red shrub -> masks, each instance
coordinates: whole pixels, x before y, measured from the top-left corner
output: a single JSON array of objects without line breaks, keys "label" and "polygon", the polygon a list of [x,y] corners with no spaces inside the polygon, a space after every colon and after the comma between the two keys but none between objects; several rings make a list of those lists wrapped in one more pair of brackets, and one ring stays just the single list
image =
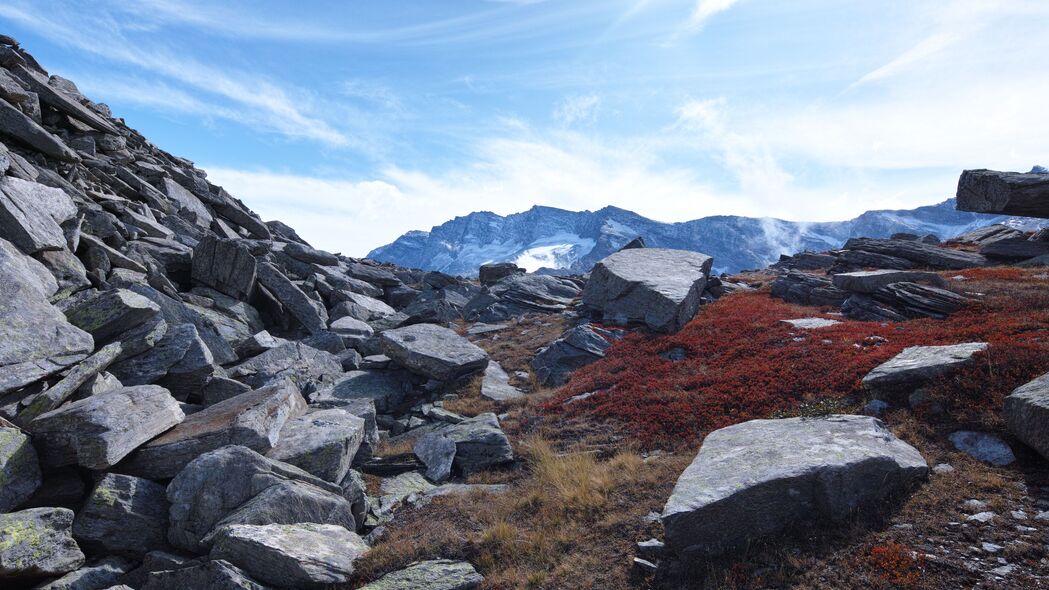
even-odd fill
[{"label": "red shrub", "polygon": [[[743,421],[792,412],[808,404],[861,396],[860,379],[876,366],[909,346],[985,341],[991,344],[988,354],[972,368],[934,386],[935,394],[954,410],[973,417],[1001,407],[1001,399],[1015,387],[1049,369],[1049,293],[1044,284],[992,282],[982,277],[961,283],[965,289],[983,293],[982,301],[943,321],[925,320],[885,324],[849,321],[819,330],[797,330],[779,320],[815,316],[814,309],[787,304],[762,292],[730,296],[704,307],[696,318],[677,334],[666,336],[630,335],[610,348],[606,358],[578,371],[547,406],[547,411],[596,416],[648,445],[695,439],[712,430]],[[674,347],[686,350],[687,360],[674,362],[659,356]],[[590,397],[564,406],[566,398],[588,392],[598,392]]]},{"label": "red shrub", "polygon": [[874,546],[871,550],[869,560],[875,570],[877,578],[882,582],[896,588],[911,588],[916,586],[920,579],[923,560],[921,556],[915,556],[913,551],[906,546],[893,542]]}]

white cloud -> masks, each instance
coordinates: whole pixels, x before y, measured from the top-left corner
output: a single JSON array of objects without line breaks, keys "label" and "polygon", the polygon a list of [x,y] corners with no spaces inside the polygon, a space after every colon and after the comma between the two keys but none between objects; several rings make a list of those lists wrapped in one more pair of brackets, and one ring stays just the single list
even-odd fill
[{"label": "white cloud", "polygon": [[697,0],[695,5],[689,18],[688,28],[694,31],[700,29],[714,16],[731,8],[736,4],[738,0]]},{"label": "white cloud", "polygon": [[566,98],[558,104],[553,113],[553,118],[562,125],[567,127],[580,122],[586,122],[594,120],[600,107],[602,100],[600,96],[595,94],[579,95]]}]

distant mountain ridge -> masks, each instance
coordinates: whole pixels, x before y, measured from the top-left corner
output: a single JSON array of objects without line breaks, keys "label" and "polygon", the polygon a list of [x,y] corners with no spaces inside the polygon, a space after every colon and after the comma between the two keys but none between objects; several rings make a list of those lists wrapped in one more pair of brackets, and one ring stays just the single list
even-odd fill
[{"label": "distant mountain ridge", "polygon": [[988,224],[999,223],[1031,228],[1039,222],[1031,219],[962,212],[955,210],[954,198],[941,203],[909,210],[868,211],[853,219],[836,222],[794,222],[775,219],[734,216],[714,216],[676,223],[658,222],[621,208],[609,206],[596,211],[576,212],[538,205],[524,212],[503,216],[486,211],[457,217],[428,231],[410,231],[392,243],[370,251],[368,258],[404,266],[468,276],[476,275],[480,264],[511,261],[532,271],[587,273],[592,265],[640,235],[649,246],[699,251],[713,256],[715,272],[730,272],[763,267],[776,261],[780,255],[807,250],[821,251],[840,247],[850,237],[887,237],[893,233],[904,232],[948,238]]}]

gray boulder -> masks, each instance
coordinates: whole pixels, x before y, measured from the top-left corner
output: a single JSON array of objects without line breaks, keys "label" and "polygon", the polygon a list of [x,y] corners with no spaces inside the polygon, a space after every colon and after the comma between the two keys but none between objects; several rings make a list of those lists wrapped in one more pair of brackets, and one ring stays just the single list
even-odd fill
[{"label": "gray boulder", "polygon": [[999,240],[981,247],[980,253],[989,258],[1001,262],[1013,262],[1022,261],[1049,255],[1049,242],[1029,240],[1024,235],[1023,237]]},{"label": "gray boulder", "polygon": [[234,525],[225,527],[215,536],[210,558],[225,560],[241,568],[254,578],[264,583],[280,587],[297,588],[323,588],[331,585],[348,583],[354,571],[354,562],[369,550],[368,545],[356,534],[340,526],[308,523],[286,525]]},{"label": "gray boulder", "polygon": [[496,466],[512,462],[514,458],[512,448],[508,439],[501,429],[498,419],[494,413],[484,413],[441,430],[442,434],[454,442],[456,446],[454,464],[465,476]]},{"label": "gray boulder", "polygon": [[987,343],[965,343],[956,345],[938,346],[919,346],[906,348],[896,356],[875,368],[863,378],[862,385],[880,399],[896,395],[906,395],[934,380],[971,364],[976,354],[986,350]]},{"label": "gray boulder", "polygon": [[954,237],[948,240],[949,242],[969,244],[983,245],[1006,239],[1021,238],[1025,237],[1024,232],[1003,224],[993,224],[967,232]]},{"label": "gray boulder", "polygon": [[1032,217],[1049,218],[1049,177],[1043,174],[1031,173],[1003,172],[981,169],[963,171],[959,179],[957,191],[957,209],[963,211]]},{"label": "gray boulder", "polygon": [[557,387],[565,384],[574,371],[604,357],[611,344],[601,333],[607,333],[588,324],[569,329],[550,345],[538,353],[531,362],[531,366],[539,383],[548,387]]},{"label": "gray boulder", "polygon": [[396,363],[412,371],[427,377],[439,380],[450,380],[484,370],[490,360],[487,353],[450,329],[431,324],[418,324],[380,333],[383,352]]},{"label": "gray boulder", "polygon": [[709,276],[713,258],[697,252],[652,248],[622,250],[595,264],[582,295],[583,305],[599,312],[603,320],[621,324],[640,323],[655,331],[676,333],[698,312],[701,296]]},{"label": "gray boulder", "polygon": [[263,263],[258,266],[257,274],[259,282],[270,290],[281,304],[312,334],[326,331],[328,317],[325,308],[309,297],[298,287],[274,266],[268,263]]},{"label": "gray boulder", "polygon": [[332,298],[334,303],[331,318],[350,317],[366,322],[374,322],[396,314],[396,310],[385,303],[368,295],[345,290],[332,292]]},{"label": "gray boulder", "polygon": [[86,383],[92,380],[108,367],[122,352],[122,346],[118,341],[105,346],[70,370],[57,384],[28,400],[23,401],[24,408],[19,414],[19,421],[27,423],[42,414],[56,409]]},{"label": "gray boulder", "polygon": [[193,252],[191,274],[193,280],[234,298],[242,300],[248,299],[254,291],[256,282],[257,263],[249,248],[236,240],[228,240],[215,237],[209,235],[199,242]]},{"label": "gray boulder", "polygon": [[169,509],[165,486],[146,479],[111,473],[107,473],[99,481],[76,515],[72,529],[74,538],[87,549],[104,554],[117,554],[141,557],[147,552],[167,547],[166,536]]},{"label": "gray boulder", "polygon": [[362,341],[371,337],[374,332],[373,328],[363,321],[348,316],[331,321],[330,330],[341,337],[347,346],[353,346]]},{"label": "gray boulder", "polygon": [[302,262],[318,264],[322,266],[338,266],[339,262],[338,256],[327,252],[315,249],[306,245],[292,242],[285,245],[283,251],[286,254]]},{"label": "gray boulder", "polygon": [[936,273],[927,271],[883,270],[874,270],[835,274],[832,279],[834,286],[840,289],[856,293],[873,293],[884,287],[893,283],[910,282],[925,282],[938,287],[946,286],[946,281]]},{"label": "gray boulder", "polygon": [[951,249],[923,243],[919,241],[901,240],[891,240],[868,238],[851,238],[844,246],[844,250],[860,250],[907,260],[916,265],[941,270],[957,270],[985,266],[989,263],[983,255],[959,250]]},{"label": "gray boulder", "polygon": [[197,589],[220,590],[268,590],[268,588],[252,580],[245,572],[225,561],[204,561],[192,562],[184,566],[173,569],[156,571],[149,574],[140,590],[184,590]]},{"label": "gray boulder", "polygon": [[151,349],[143,353],[119,362],[110,367],[110,372],[126,385],[135,385],[156,383],[166,377],[165,384],[177,398],[184,399],[190,394],[198,391],[215,371],[214,360],[210,350],[200,337],[195,326],[187,323],[169,327],[163,338]]},{"label": "gray boulder", "polygon": [[1008,444],[999,437],[991,433],[968,431],[958,431],[950,434],[949,439],[954,447],[978,460],[997,466],[1004,466],[1015,462],[1015,456]]},{"label": "gray boulder", "polygon": [[306,404],[293,382],[281,381],[257,390],[242,394],[210,406],[189,416],[177,427],[151,441],[136,452],[121,466],[121,471],[151,479],[163,479],[175,476],[189,463],[200,455],[227,445],[241,445],[263,453],[267,452],[279,441],[280,431],[288,421],[306,412]]},{"label": "gray boulder", "polygon": [[133,566],[131,562],[123,558],[117,557],[108,557],[88,566],[82,567],[59,578],[35,587],[34,590],[94,590],[120,588],[117,583]]},{"label": "gray boulder", "polygon": [[494,401],[506,401],[524,396],[523,392],[509,383],[509,376],[496,361],[491,361],[485,370],[482,381],[480,394],[482,398]]},{"label": "gray boulder", "polygon": [[60,224],[76,216],[77,210],[72,200],[62,190],[11,177],[2,177],[0,181],[0,235],[9,240],[24,253],[31,254],[46,250],[64,250],[67,244],[65,235]]},{"label": "gray boulder", "polygon": [[467,562],[440,559],[414,563],[406,568],[385,575],[376,581],[362,587],[361,590],[476,590],[485,579]]},{"label": "gray boulder", "polygon": [[62,161],[79,161],[79,156],[57,137],[46,130],[5,100],[0,99],[0,134],[14,139],[32,148],[37,151]]},{"label": "gray boulder", "polygon": [[74,515],[72,511],[64,508],[34,508],[7,514],[0,514],[0,582],[60,576],[77,569],[84,563],[85,557],[70,534]]},{"label": "gray boulder", "polygon": [[370,401],[374,403],[374,409],[380,413],[388,413],[393,411],[403,403],[413,389],[413,384],[406,374],[395,371],[373,370],[358,370],[346,372],[334,385],[323,388],[309,395],[310,404],[321,408],[341,407],[362,401]]},{"label": "gray boulder", "polygon": [[431,432],[420,437],[415,443],[413,452],[426,467],[425,477],[434,483],[441,483],[450,477],[456,454],[457,446],[455,441],[439,433]]},{"label": "gray boulder", "polygon": [[1049,458],[1049,374],[1046,374],[1016,389],[1005,400],[1004,415],[1009,431],[1026,444],[1036,450],[1044,457]]},{"label": "gray boulder", "polygon": [[333,408],[311,412],[288,421],[281,430],[278,443],[265,456],[299,467],[309,473],[329,482],[338,483],[346,476],[365,436],[365,420],[340,408]]},{"label": "gray boulder", "polygon": [[522,274],[526,272],[524,269],[511,262],[494,263],[482,264],[479,268],[479,279],[481,284],[486,286],[494,284],[506,277],[518,274]]},{"label": "gray boulder", "polygon": [[790,270],[776,279],[771,288],[771,295],[788,303],[826,307],[839,307],[849,297],[849,293],[835,286],[829,278],[794,270]]},{"label": "gray boulder", "polygon": [[343,373],[341,362],[336,356],[299,342],[291,342],[269,350],[230,369],[228,375],[253,387],[262,387],[272,381],[290,379],[303,391],[309,393],[332,383]]},{"label": "gray boulder", "polygon": [[0,427],[0,513],[6,513],[21,505],[32,496],[41,484],[41,473],[37,454],[28,437],[18,429]]},{"label": "gray boulder", "polygon": [[71,323],[91,334],[98,344],[107,343],[156,318],[160,312],[159,306],[143,296],[125,289],[111,289],[82,300],[77,304],[65,310],[66,316]]},{"label": "gray boulder", "polygon": [[896,438],[874,417],[837,415],[820,418],[797,418],[777,420],[755,420],[717,430],[707,436],[696,458],[678,480],[662,514],[667,549],[682,558],[693,559],[730,552],[764,538],[789,532],[792,528],[809,523],[826,524],[844,522],[860,510],[872,508],[890,496],[903,492],[927,475],[928,465],[917,450]]},{"label": "gray boulder", "polygon": [[166,389],[153,385],[143,385],[123,388],[99,394],[68,404],[35,418],[28,426],[45,466],[54,467],[74,464],[94,470],[105,470],[115,465],[141,445],[182,422],[185,417],[177,402]]}]

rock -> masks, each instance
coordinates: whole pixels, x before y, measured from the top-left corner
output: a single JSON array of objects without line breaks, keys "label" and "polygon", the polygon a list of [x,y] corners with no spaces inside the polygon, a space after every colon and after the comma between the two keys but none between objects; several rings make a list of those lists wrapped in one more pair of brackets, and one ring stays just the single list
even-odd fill
[{"label": "rock", "polygon": [[963,171],[959,179],[957,194],[957,210],[964,211],[1045,218],[1049,217],[1049,177],[1043,174],[1031,173],[1002,172],[981,169]]},{"label": "rock", "polygon": [[333,292],[332,298],[338,302],[332,307],[331,318],[339,318],[348,316],[366,322],[374,322],[398,313],[393,308],[381,301],[367,295],[349,291]]},{"label": "rock", "polygon": [[805,318],[785,320],[780,321],[799,329],[817,329],[829,327],[840,324],[840,321],[824,318],[813,317],[815,318]]},{"label": "rock", "polygon": [[98,344],[108,343],[135,328],[156,318],[160,312],[159,306],[143,296],[125,289],[113,289],[98,293],[96,296],[85,299],[65,311],[66,316],[71,323],[91,334]]},{"label": "rock", "polygon": [[351,346],[372,336],[375,331],[366,322],[347,316],[335,320],[331,322],[330,327],[331,331],[341,337],[346,345]]},{"label": "rock", "polygon": [[1009,431],[1023,442],[1037,451],[1044,457],[1049,458],[1049,374],[1046,374],[1018,388],[1005,398],[1004,415]]},{"label": "rock", "polygon": [[156,571],[149,574],[141,590],[181,590],[198,589],[219,590],[269,590],[266,586],[261,585],[252,580],[240,569],[225,561],[220,560],[196,562],[176,569]]},{"label": "rock", "polygon": [[513,451],[508,439],[499,426],[498,418],[492,413],[484,413],[451,426],[441,431],[444,436],[456,443],[456,451],[454,464],[465,476],[513,461]]},{"label": "rock", "polygon": [[414,446],[413,453],[427,466],[425,475],[431,482],[440,483],[449,478],[455,457],[457,446],[455,442],[439,433],[428,433],[419,438]]},{"label": "rock", "polygon": [[967,298],[947,290],[906,282],[890,284],[880,288],[872,295],[858,293],[851,296],[842,306],[842,313],[849,318],[864,321],[904,321],[910,319],[925,318],[944,319],[951,314],[960,310],[971,302]]},{"label": "rock", "polygon": [[549,387],[558,387],[567,382],[572,372],[604,357],[606,350],[612,345],[604,335],[609,333],[586,324],[568,330],[533,358],[531,365],[540,384]]},{"label": "rock", "polygon": [[17,429],[0,427],[0,513],[9,512],[27,501],[40,486],[42,481],[40,468],[37,454],[28,437]]},{"label": "rock", "polygon": [[146,479],[111,473],[107,473],[99,481],[76,515],[72,529],[74,538],[87,549],[104,554],[118,554],[139,557],[150,551],[166,548],[169,505],[166,496],[165,486]]},{"label": "rock", "polygon": [[106,120],[74,99],[57,90],[50,85],[46,76],[41,76],[22,66],[16,66],[12,71],[29,86],[29,90],[37,94],[41,102],[86,124],[95,130],[119,136],[120,131]]},{"label": "rock", "polygon": [[874,293],[880,289],[894,283],[910,282],[908,283],[925,282],[941,288],[947,284],[937,273],[925,271],[875,270],[835,274],[832,279],[833,285],[840,289],[856,293]]},{"label": "rock", "polygon": [[844,250],[860,250],[905,259],[917,265],[940,270],[957,270],[985,266],[989,263],[986,258],[979,254],[935,246],[916,241],[892,240],[887,240],[868,238],[852,238],[845,243]]},{"label": "rock", "polygon": [[237,355],[241,358],[249,358],[288,343],[285,339],[272,336],[269,332],[264,330],[253,335],[239,343],[235,350]]},{"label": "rock", "polygon": [[374,582],[362,587],[361,590],[475,590],[485,580],[468,562],[443,560],[417,562],[404,569],[389,573]]},{"label": "rock", "polygon": [[780,260],[771,266],[774,268],[788,270],[826,270],[831,268],[839,259],[833,255],[808,252],[802,252],[791,256],[781,255]]},{"label": "rock", "polygon": [[72,511],[64,508],[35,508],[7,514],[0,514],[0,581],[13,581],[60,576],[77,569],[84,563],[85,558],[70,533],[74,515]]},{"label": "rock", "polygon": [[791,270],[777,278],[773,283],[771,290],[772,296],[783,300],[788,303],[825,307],[840,307],[849,296],[848,292],[833,286],[832,281],[828,278]]},{"label": "rock", "polygon": [[74,162],[80,160],[79,156],[57,137],[46,130],[5,100],[0,99],[0,133],[14,139],[39,152],[61,161]]},{"label": "rock", "polygon": [[713,259],[700,253],[656,248],[624,250],[611,255],[594,266],[582,295],[584,305],[599,312],[603,320],[621,324],[640,323],[655,331],[676,333],[698,312],[701,295],[706,285]]},{"label": "rock", "polygon": [[485,370],[481,386],[481,390],[480,394],[482,398],[494,401],[506,401],[524,396],[523,392],[509,384],[509,376],[496,361],[491,361]]},{"label": "rock", "polygon": [[347,474],[365,436],[365,420],[340,408],[333,408],[311,412],[288,421],[281,430],[278,443],[265,456],[296,466],[326,481],[340,483]]},{"label": "rock", "polygon": [[513,274],[488,287],[487,291],[479,294],[470,301],[464,311],[466,318],[485,321],[500,321],[535,312],[555,313],[563,311],[573,304],[581,292],[579,285],[570,279],[547,275],[525,274]]},{"label": "rock", "polygon": [[450,329],[431,324],[418,324],[380,333],[383,352],[399,365],[427,377],[439,380],[450,380],[484,370],[490,360],[487,353]]},{"label": "rock", "polygon": [[67,242],[60,224],[76,216],[76,207],[71,199],[62,190],[12,177],[3,177],[0,181],[0,235],[9,240],[25,254],[32,254],[46,250],[61,250],[66,248]]},{"label": "rock", "polygon": [[300,342],[290,342],[259,355],[228,370],[229,376],[257,388],[276,380],[290,379],[304,392],[308,393],[322,388],[334,382],[337,377],[343,374],[341,362],[336,356],[309,346]]},{"label": "rock", "polygon": [[48,269],[58,282],[61,292],[65,294],[71,294],[89,288],[91,284],[86,275],[86,270],[81,261],[68,250],[49,250],[36,253],[34,257]]},{"label": "rock", "polygon": [[259,283],[271,290],[275,296],[298,321],[312,334],[326,331],[328,317],[325,309],[310,298],[275,267],[267,262],[258,265],[257,275]]},{"label": "rock", "polygon": [[183,399],[199,391],[216,369],[210,350],[201,339],[195,326],[189,323],[170,327],[162,339],[151,349],[143,353],[114,364],[109,370],[125,385],[135,385],[155,383],[164,378],[164,384],[168,386],[176,398]]},{"label": "rock", "polygon": [[639,554],[646,559],[659,559],[663,557],[665,549],[665,546],[663,542],[656,539],[648,539],[650,540],[638,542],[636,545]]},{"label": "rock", "polygon": [[919,346],[906,348],[896,356],[875,368],[863,378],[862,382],[865,388],[881,399],[896,394],[907,394],[936,379],[971,364],[976,354],[985,351],[987,347],[987,343],[966,343],[957,345],[939,346]]},{"label": "rock", "polygon": [[[215,309],[207,309],[179,302],[149,286],[138,284],[127,288],[148,299],[160,307],[162,316],[167,323],[174,326],[191,322],[197,329],[198,335],[205,343],[211,352],[215,362],[222,365],[228,364],[238,359],[229,341],[237,343],[253,331],[247,324],[230,325],[229,317]],[[237,308],[243,304],[236,302],[232,307]],[[245,336],[238,336],[240,331],[246,332]],[[221,302],[215,301],[214,306],[219,307]],[[222,296],[212,290],[213,295]],[[261,321],[257,322],[261,331]],[[248,320],[250,324],[256,322]],[[244,315],[250,315],[249,311]]]},{"label": "rock", "polygon": [[366,370],[346,372],[341,379],[333,385],[319,390],[309,396],[310,403],[315,406],[324,408],[339,407],[361,400],[372,400],[376,410],[381,413],[391,412],[403,403],[412,389],[412,383],[406,376],[398,372]]},{"label": "rock", "polygon": [[858,511],[872,508],[891,496],[904,491],[927,475],[928,465],[917,450],[894,437],[879,420],[870,417],[837,415],[819,418],[796,418],[776,420],[755,420],[720,429],[707,436],[695,460],[680,477],[662,515],[667,548],[680,557],[690,559],[726,553],[741,548],[757,540],[785,533],[809,521],[824,524],[846,521]]},{"label": "rock", "polygon": [[124,388],[96,395],[70,403],[36,418],[28,426],[45,465],[52,467],[76,464],[90,469],[101,470],[112,467],[141,445],[183,421],[184,415],[177,402],[166,389],[152,384]]},{"label": "rock", "polygon": [[248,247],[235,240],[228,240],[207,236],[194,248],[192,261],[191,274],[193,280],[236,299],[247,300],[254,291],[256,282],[257,264]]},{"label": "rock", "polygon": [[1000,240],[1024,237],[1024,232],[1003,224],[993,224],[967,232],[954,237],[948,240],[949,242],[967,244],[985,245]]},{"label": "rock", "polygon": [[105,589],[112,590],[122,588],[116,585],[123,575],[132,569],[132,563],[120,557],[107,557],[90,566],[83,567],[45,584],[35,587],[34,590],[88,590]]},{"label": "rock", "polygon": [[1042,256],[1049,255],[1049,242],[1028,240],[1026,236],[1018,238],[1004,239],[984,245],[979,249],[981,254],[993,260],[1010,262],[1023,261]]},{"label": "rock", "polygon": [[57,289],[57,284],[44,267],[30,257],[24,255],[8,242],[0,238],[0,317],[5,318],[0,324],[0,394],[20,388],[57,372],[66,367],[82,360],[95,348],[91,335],[70,324],[62,313],[48,303],[48,299]]},{"label": "rock", "polygon": [[322,588],[330,585],[347,583],[354,572],[354,561],[368,551],[368,546],[360,537],[340,526],[303,523],[287,525],[236,525],[225,527],[216,535],[210,557],[225,560],[241,568],[258,581],[280,587],[303,588]]},{"label": "rock", "polygon": [[303,414],[306,409],[306,404],[295,385],[287,381],[280,381],[254,391],[248,392],[210,406],[187,417],[180,425],[142,447],[121,466],[122,471],[151,479],[163,479],[173,477],[198,456],[227,445],[240,445],[265,454],[279,441],[279,434],[287,421]]},{"label": "rock", "polygon": [[484,264],[479,267],[479,279],[481,284],[486,286],[494,284],[506,277],[517,274],[526,273],[525,269],[519,267],[515,264],[510,262],[502,262],[500,263],[492,263]]},{"label": "rock", "polygon": [[951,434],[949,439],[954,447],[978,460],[997,466],[1002,466],[1010,464],[1015,461],[1015,457],[1010,447],[999,437],[989,433],[966,431],[958,431]]},{"label": "rock", "polygon": [[297,243],[289,243],[284,246],[283,252],[299,261],[318,264],[324,266],[338,266],[339,262],[339,258],[333,254],[312,248],[306,245]]}]

